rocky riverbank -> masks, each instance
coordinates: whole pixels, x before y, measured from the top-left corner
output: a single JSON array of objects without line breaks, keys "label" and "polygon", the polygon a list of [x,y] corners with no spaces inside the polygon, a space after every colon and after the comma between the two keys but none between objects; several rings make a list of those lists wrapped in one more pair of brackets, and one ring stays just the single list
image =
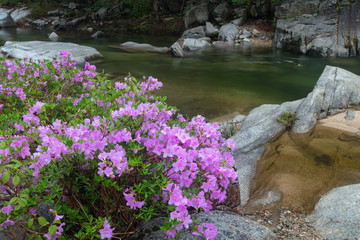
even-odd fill
[{"label": "rocky riverbank", "polygon": [[[134,17],[135,6],[131,6],[125,1],[116,1],[110,6],[97,7],[71,2],[60,2],[48,11],[43,10],[42,15],[34,15],[30,10],[31,5],[18,8],[3,8],[0,12],[0,27],[26,26],[41,29],[51,29],[58,32],[73,29],[92,33],[93,38],[104,37],[109,37],[115,32],[130,32],[154,34],[170,34],[181,37],[171,48],[175,56],[186,56],[186,52],[196,51],[205,47],[212,45],[216,47],[228,47],[234,44],[274,47],[302,54],[329,57],[337,56],[344,57],[360,55],[360,45],[357,41],[360,37],[359,21],[360,1],[344,1],[340,4],[333,0],[299,2],[295,0],[283,0],[279,2],[268,0],[253,1],[249,4],[224,1],[205,0],[199,1],[158,1],[157,11],[150,11],[145,14]],[[265,23],[267,27],[262,29],[253,21]]]}]

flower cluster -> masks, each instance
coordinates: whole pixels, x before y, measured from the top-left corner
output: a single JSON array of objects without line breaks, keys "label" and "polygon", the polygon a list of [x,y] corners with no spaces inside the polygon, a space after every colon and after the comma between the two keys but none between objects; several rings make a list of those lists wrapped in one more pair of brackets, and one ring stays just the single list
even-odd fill
[{"label": "flower cluster", "polygon": [[[207,212],[216,204],[226,200],[226,189],[229,184],[236,181],[236,174],[233,168],[234,162],[231,152],[234,147],[233,143],[222,138],[216,123],[207,123],[201,115],[187,120],[174,108],[167,106],[163,98],[152,94],[163,84],[151,76],[139,82],[130,76],[121,81],[113,83],[95,72],[95,66],[86,63],[84,69],[77,69],[69,52],[61,51],[57,60],[33,62],[26,60],[17,61],[1,60],[0,65],[0,142],[0,165],[1,190],[6,194],[0,194],[0,231],[10,232],[14,224],[26,229],[28,235],[42,236],[48,239],[56,239],[62,236],[73,236],[83,239],[97,236],[103,239],[112,237],[115,232],[125,238],[136,229],[138,221],[166,213],[170,220],[163,228],[171,238],[179,232],[195,224],[191,218],[190,209]],[[194,234],[202,234],[208,239],[215,239],[217,233],[214,224],[207,223],[198,226]],[[49,210],[54,216],[52,221],[47,220],[36,209],[41,204],[55,205]]]}]

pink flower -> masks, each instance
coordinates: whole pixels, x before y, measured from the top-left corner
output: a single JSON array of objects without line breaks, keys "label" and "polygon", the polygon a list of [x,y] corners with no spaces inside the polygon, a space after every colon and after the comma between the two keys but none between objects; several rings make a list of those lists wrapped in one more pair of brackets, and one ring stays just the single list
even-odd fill
[{"label": "pink flower", "polygon": [[109,224],[108,223],[107,219],[106,218],[103,224],[103,229],[100,230],[101,238],[101,239],[105,239],[106,238],[111,239],[111,236],[112,238],[114,228],[112,229],[111,229]]},{"label": "pink flower", "polygon": [[1,210],[2,213],[6,214],[10,214],[13,209],[14,209],[14,205],[8,205],[7,207],[3,207]]},{"label": "pink flower", "polygon": [[14,126],[17,131],[24,131],[24,127],[20,124],[14,123]]},{"label": "pink flower", "polygon": [[135,210],[137,208],[141,209],[145,202],[143,201],[136,201],[134,196],[134,192],[130,192],[130,194],[128,194],[124,192],[123,195],[125,196],[125,200],[127,201],[126,205],[130,207],[130,208]]},{"label": "pink flower", "polygon": [[204,223],[203,226],[205,226],[207,228],[203,233],[207,240],[212,240],[216,239],[216,237],[218,233],[214,224],[210,223]]},{"label": "pink flower", "polygon": [[1,224],[0,223],[0,227],[5,228],[8,226],[11,226],[15,224],[14,221],[8,219],[5,221]]}]

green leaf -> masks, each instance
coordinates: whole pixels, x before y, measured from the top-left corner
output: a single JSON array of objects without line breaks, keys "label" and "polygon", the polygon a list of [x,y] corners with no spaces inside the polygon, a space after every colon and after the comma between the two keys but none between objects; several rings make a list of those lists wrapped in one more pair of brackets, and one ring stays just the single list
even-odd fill
[{"label": "green leaf", "polygon": [[29,219],[26,225],[27,225],[27,228],[31,228],[32,224],[33,226],[34,219],[32,218],[30,219]]},{"label": "green leaf", "polygon": [[57,231],[57,226],[55,225],[51,225],[49,228],[49,232],[51,236],[54,236]]},{"label": "green leaf", "polygon": [[11,177],[10,172],[11,171],[5,171],[7,172],[3,173],[2,178],[3,185],[5,185],[10,179],[10,175]]},{"label": "green leaf", "polygon": [[21,200],[20,198],[18,202],[20,206],[24,208],[25,207],[26,207],[28,202],[27,201],[26,199],[21,198]]},{"label": "green leaf", "polygon": [[13,177],[12,181],[14,186],[15,186],[15,187],[19,184],[20,180],[19,176],[15,175],[17,176]]},{"label": "green leaf", "polygon": [[42,240],[42,237],[39,235],[37,235],[36,240]]},{"label": "green leaf", "polygon": [[9,202],[9,204],[14,204],[16,201],[17,203],[18,197],[13,197]]},{"label": "green leaf", "polygon": [[50,223],[43,217],[39,217],[38,220],[39,223],[41,227],[45,226]]}]

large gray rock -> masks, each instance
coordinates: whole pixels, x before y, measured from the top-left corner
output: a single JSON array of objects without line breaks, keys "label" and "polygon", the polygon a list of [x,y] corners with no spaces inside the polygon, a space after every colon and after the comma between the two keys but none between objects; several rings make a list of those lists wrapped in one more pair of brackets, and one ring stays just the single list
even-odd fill
[{"label": "large gray rock", "polygon": [[339,111],[343,111],[352,104],[356,105],[360,103],[360,76],[354,74],[338,67],[326,66],[323,72],[317,82],[313,90],[300,105],[296,110],[299,120],[295,122],[295,124],[291,130],[297,133],[305,133],[311,130],[315,125],[318,119],[322,119]]},{"label": "large gray rock", "polygon": [[358,24],[360,20],[360,2],[354,2],[338,10],[336,1],[332,0],[321,1],[317,0],[311,1],[285,1],[277,8],[276,15],[284,19],[278,19],[273,43],[276,47],[295,52],[311,55],[329,57],[338,56],[343,57],[359,55],[360,50],[360,45],[357,43],[360,38],[360,25]]},{"label": "large gray rock", "polygon": [[[284,1],[280,4],[276,6],[275,7],[275,17],[280,18],[286,16],[287,18],[291,18],[305,14],[312,14],[316,13],[319,9],[319,0],[314,0],[300,1],[294,0],[292,1]],[[329,2],[326,0],[322,2]]]},{"label": "large gray rock", "polygon": [[360,184],[355,184],[337,188],[332,190],[322,197],[316,205],[314,211],[308,218],[312,223],[317,232],[327,239],[331,240],[340,239],[360,239]]},{"label": "large gray rock", "polygon": [[211,42],[210,38],[201,38],[197,39],[193,38],[184,38],[186,39],[181,38],[176,41],[170,48],[174,56],[179,57],[184,57],[190,55],[190,52],[194,52],[204,48],[212,45],[208,42]]},{"label": "large gray rock", "polygon": [[[196,219],[199,217],[200,223],[213,223],[216,227],[218,234],[216,238],[218,240],[237,240],[260,239],[268,240],[271,239],[276,239],[275,235],[271,230],[260,224],[234,213],[219,211],[212,211],[206,214],[202,213],[195,214],[191,216]],[[154,240],[163,240],[168,239],[164,231],[154,231],[154,229],[158,229],[159,226],[162,226],[164,219],[160,218],[156,218],[158,219],[153,219],[141,226],[140,232],[135,237],[135,239]],[[192,235],[190,230],[187,230],[181,235],[181,239],[187,240],[206,239],[203,237],[196,237]]]},{"label": "large gray rock", "polygon": [[196,5],[190,8],[186,13],[184,17],[184,21],[185,27],[187,30],[190,26],[195,25],[204,24],[209,18],[208,3],[207,1],[203,1],[198,5]]},{"label": "large gray rock", "polygon": [[66,20],[64,19],[57,19],[53,21],[52,24],[53,28],[57,30],[66,30],[67,28]]},{"label": "large gray rock", "polygon": [[170,49],[167,47],[159,47],[153,46],[149,44],[132,42],[128,41],[130,42],[127,42],[120,44],[119,48],[126,51],[131,52],[143,52],[160,53],[166,53],[170,52]]},{"label": "large gray rock", "polygon": [[96,16],[101,20],[105,19],[107,15],[108,10],[109,9],[105,7],[101,7],[96,13]]},{"label": "large gray rock", "polygon": [[42,29],[41,30],[46,28],[51,22],[51,20],[49,19],[36,19],[38,20],[31,21],[31,24],[38,29]]},{"label": "large gray rock", "polygon": [[202,38],[206,36],[204,29],[204,27],[202,26],[197,26],[199,27],[192,28],[184,31],[184,32],[181,37],[182,38]]},{"label": "large gray rock", "polygon": [[22,8],[18,8],[13,11],[12,11],[10,15],[13,20],[16,24],[23,24],[28,18],[28,17],[31,13],[30,9],[26,7],[20,7]]},{"label": "large gray rock", "polygon": [[3,9],[0,9],[0,28],[9,28],[16,27],[16,24],[10,15],[7,10]]},{"label": "large gray rock", "polygon": [[83,17],[79,17],[67,22],[67,24],[68,26],[73,28],[74,27],[78,26],[79,24],[80,23],[86,20],[86,16],[81,16]]},{"label": "large gray rock", "polygon": [[232,43],[238,38],[239,32],[239,31],[236,25],[231,23],[227,24],[226,24],[221,27],[219,33],[219,39],[220,41],[224,41]]},{"label": "large gray rock", "polygon": [[72,53],[72,56],[76,61],[77,66],[83,66],[85,62],[91,60],[95,59],[102,58],[102,55],[94,48],[80,45],[72,43],[58,42],[32,41],[19,42],[11,41],[7,41],[0,49],[1,53],[11,58],[19,58],[17,59],[26,58],[31,58],[35,60],[42,59],[53,59],[53,57],[56,57],[59,51],[65,50]]},{"label": "large gray rock", "polygon": [[171,51],[174,56],[179,57],[184,57],[183,48],[182,50],[183,39],[180,39],[178,40],[173,44],[172,45],[170,48]]},{"label": "large gray rock", "polygon": [[246,8],[240,7],[241,8],[236,8],[234,9],[235,17],[239,18],[243,18],[245,21],[247,18],[247,12]]},{"label": "large gray rock", "polygon": [[213,26],[210,22],[206,22],[206,36],[209,37],[214,37],[218,35],[219,31],[218,29]]},{"label": "large gray rock", "polygon": [[202,39],[186,38],[185,40],[184,38],[183,47],[182,45],[183,50],[190,51],[196,51],[208,46],[212,46],[211,45],[208,41]]},{"label": "large gray rock", "polygon": [[218,23],[224,23],[228,16],[230,12],[228,3],[227,2],[223,2],[218,5],[217,5],[213,11],[213,16]]},{"label": "large gray rock", "polygon": [[303,99],[291,102],[286,102],[280,105],[266,104],[252,110],[244,120],[239,131],[230,139],[233,139],[236,145],[235,152],[234,151],[235,166],[237,170],[240,192],[241,204],[244,206],[249,199],[250,193],[250,185],[256,171],[256,164],[265,150],[264,144],[278,136],[285,130],[285,126],[276,120],[285,112],[295,112],[295,111],[303,100]]}]

